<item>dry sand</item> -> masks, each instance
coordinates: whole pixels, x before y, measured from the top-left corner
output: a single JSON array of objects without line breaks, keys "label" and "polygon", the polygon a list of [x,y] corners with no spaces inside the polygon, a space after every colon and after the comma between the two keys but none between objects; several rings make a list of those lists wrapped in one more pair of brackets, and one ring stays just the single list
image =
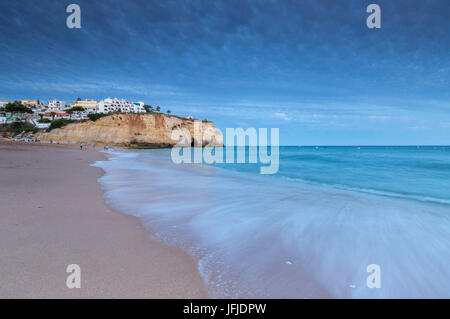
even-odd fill
[{"label": "dry sand", "polygon": [[[93,162],[104,159],[105,155],[99,152],[80,151],[78,146],[30,144],[20,145],[16,143],[0,142],[0,298],[207,298],[203,282],[197,270],[195,261],[182,250],[151,241],[148,233],[136,218],[110,209],[103,201],[101,188],[97,180],[103,173],[101,169],[88,166]],[[67,274],[66,269],[69,264],[78,264],[81,268],[81,289],[68,289],[66,285]]]}]

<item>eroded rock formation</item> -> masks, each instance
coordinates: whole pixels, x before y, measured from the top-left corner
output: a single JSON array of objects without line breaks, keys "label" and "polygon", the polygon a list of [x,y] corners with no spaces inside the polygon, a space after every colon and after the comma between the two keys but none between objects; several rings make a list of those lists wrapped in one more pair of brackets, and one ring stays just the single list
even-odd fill
[{"label": "eroded rock formation", "polygon": [[186,146],[194,145],[199,146],[223,146],[223,136],[214,126],[212,122],[201,121],[189,119],[185,119],[174,116],[169,116],[162,114],[114,114],[109,116],[101,118],[94,122],[90,121],[69,124],[61,128],[53,130],[49,132],[40,132],[34,135],[41,140],[51,140],[61,142],[71,141],[72,142],[96,143],[132,147],[173,147],[178,141],[182,140]]}]

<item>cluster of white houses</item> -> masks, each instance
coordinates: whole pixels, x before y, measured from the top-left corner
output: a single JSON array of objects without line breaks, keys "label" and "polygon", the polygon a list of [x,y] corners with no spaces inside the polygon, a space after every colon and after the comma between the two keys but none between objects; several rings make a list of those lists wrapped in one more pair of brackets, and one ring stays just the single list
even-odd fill
[{"label": "cluster of white houses", "polygon": [[67,105],[66,102],[58,100],[50,100],[48,104],[48,110],[60,111],[64,111],[68,108],[78,107],[82,107],[87,114],[96,113],[110,113],[114,112],[137,113],[146,112],[143,102],[130,102],[123,99],[116,99],[106,98],[99,102],[92,100],[87,99],[85,100],[79,100],[75,102],[72,102]]},{"label": "cluster of white houses", "polygon": [[[65,101],[59,100],[49,100],[47,105],[43,104],[38,100],[21,100],[20,102],[25,106],[30,108],[36,114],[48,118],[87,118],[87,114],[100,113],[111,113],[115,112],[134,113],[139,113],[146,112],[144,106],[144,102],[130,102],[124,99],[110,98],[106,98],[99,102],[87,99],[85,100],[78,100],[75,102],[70,102],[68,105]],[[75,112],[72,114],[67,113],[68,110],[75,107],[81,107],[85,111],[79,112]],[[5,107],[10,101],[0,101],[0,108]]]},{"label": "cluster of white houses", "polygon": [[[59,100],[49,100],[47,105],[42,103],[38,100],[20,100],[21,104],[29,108],[33,111],[33,114],[23,116],[26,116],[27,120],[38,123],[39,119],[45,118],[53,120],[63,118],[70,119],[84,119],[88,118],[88,114],[121,112],[128,113],[141,113],[146,112],[143,102],[130,102],[123,99],[111,98],[107,97],[99,102],[87,99],[83,100],[79,99],[75,102],[70,102],[68,105],[65,101]],[[17,117],[21,116],[20,114],[0,114],[0,123],[13,120]],[[71,112],[67,110],[75,107],[81,107],[84,111]],[[0,108],[4,108],[10,101],[0,101]]]},{"label": "cluster of white houses", "polygon": [[[57,100],[49,100],[47,105],[40,103],[39,100],[23,100],[19,101],[24,105],[32,109],[43,109],[49,111],[63,111],[75,107],[82,107],[88,114],[93,113],[110,113],[114,112],[137,113],[146,112],[144,106],[144,102],[129,102],[124,99],[110,98],[106,98],[99,102],[87,99],[85,100],[79,100],[75,102],[70,102],[68,105],[65,101]],[[9,101],[0,101],[0,107],[5,107]]]}]

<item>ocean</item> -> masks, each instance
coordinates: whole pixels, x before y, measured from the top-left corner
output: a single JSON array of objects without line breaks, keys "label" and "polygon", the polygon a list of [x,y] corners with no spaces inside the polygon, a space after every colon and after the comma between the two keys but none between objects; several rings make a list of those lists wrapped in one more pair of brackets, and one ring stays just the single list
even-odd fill
[{"label": "ocean", "polygon": [[[259,175],[261,164],[176,164],[172,162],[169,149],[112,152],[116,157],[94,164],[106,172],[100,180],[106,201],[113,208],[138,217],[147,228],[152,239],[183,248],[197,260],[199,269],[211,297],[224,298],[450,298],[450,146],[374,147],[307,147],[287,146],[280,148],[279,171],[272,175]],[[378,288],[370,288],[367,282],[369,264],[379,267]]]}]

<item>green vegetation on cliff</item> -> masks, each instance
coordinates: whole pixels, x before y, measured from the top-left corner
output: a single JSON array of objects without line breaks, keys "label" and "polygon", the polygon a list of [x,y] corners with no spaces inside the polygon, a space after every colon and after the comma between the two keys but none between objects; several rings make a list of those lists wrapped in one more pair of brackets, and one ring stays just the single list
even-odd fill
[{"label": "green vegetation on cliff", "polygon": [[52,121],[49,128],[48,127],[47,132],[49,132],[54,129],[63,127],[64,126],[71,123],[78,122],[74,120],[64,119],[58,119],[53,121]]},{"label": "green vegetation on cliff", "polygon": [[35,125],[31,124],[32,123],[16,121],[9,124],[4,125],[0,126],[0,132],[12,132],[14,136],[23,132],[31,132],[36,133],[38,130]]},{"label": "green vegetation on cliff", "polygon": [[88,118],[92,121],[94,122],[103,117],[105,117],[110,115],[112,114],[100,113],[94,113],[92,114],[88,114]]}]

